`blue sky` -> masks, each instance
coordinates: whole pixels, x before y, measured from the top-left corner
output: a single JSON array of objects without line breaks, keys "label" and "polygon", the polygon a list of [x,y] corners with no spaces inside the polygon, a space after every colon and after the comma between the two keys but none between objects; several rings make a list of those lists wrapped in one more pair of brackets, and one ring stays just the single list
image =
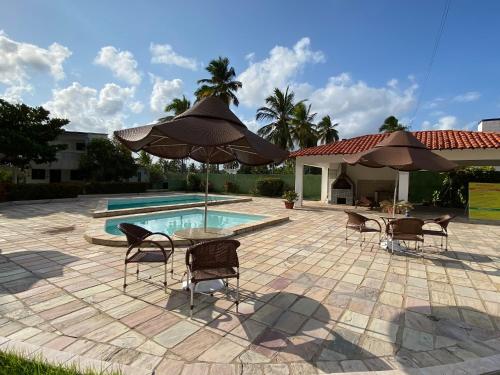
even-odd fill
[{"label": "blue sky", "polygon": [[[430,77],[422,95],[422,87],[445,1],[308,1],[170,1],[84,1],[18,1],[2,1],[0,8],[0,95],[12,101],[23,101],[32,105],[44,105],[55,115],[71,119],[70,130],[107,131],[147,123],[161,116],[161,109],[171,98],[184,94],[191,98],[198,79],[207,77],[204,67],[209,60],[220,55],[229,57],[244,87],[238,94],[241,104],[233,109],[253,130],[260,126],[255,121],[255,111],[275,87],[284,88],[290,84],[298,99],[308,99],[318,117],[329,114],[340,123],[339,128],[342,138],[374,132],[385,117],[394,114],[415,129],[473,129],[481,118],[500,117],[500,47],[500,34],[497,26],[500,2],[452,0],[446,26]],[[422,103],[413,117],[420,94]]]}]

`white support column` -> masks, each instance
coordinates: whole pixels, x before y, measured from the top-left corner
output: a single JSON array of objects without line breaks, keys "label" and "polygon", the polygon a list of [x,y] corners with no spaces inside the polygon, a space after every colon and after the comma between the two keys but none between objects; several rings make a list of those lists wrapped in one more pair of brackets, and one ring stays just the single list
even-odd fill
[{"label": "white support column", "polygon": [[322,168],[321,181],[321,202],[324,203],[328,203],[328,192],[329,188],[328,184],[329,176],[329,170],[328,166],[323,166]]},{"label": "white support column", "polygon": [[300,158],[296,158],[295,173],[295,191],[298,195],[298,199],[297,199],[296,204],[297,208],[302,206],[303,196],[303,176],[304,166]]},{"label": "white support column", "polygon": [[399,172],[399,181],[398,196],[398,200],[403,200],[408,201],[409,193],[409,172]]}]

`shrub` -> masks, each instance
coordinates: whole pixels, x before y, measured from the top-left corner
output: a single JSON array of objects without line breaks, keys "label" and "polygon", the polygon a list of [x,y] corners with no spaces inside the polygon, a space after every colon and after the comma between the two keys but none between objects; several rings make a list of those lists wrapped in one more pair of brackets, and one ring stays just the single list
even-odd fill
[{"label": "shrub", "polygon": [[238,193],[239,191],[238,185],[236,183],[229,181],[225,181],[224,186],[224,192],[227,193]]},{"label": "shrub", "polygon": [[[214,189],[213,185],[211,181],[209,181],[208,184],[208,191],[213,193]],[[200,184],[200,191],[205,192],[205,181],[201,181]]]},{"label": "shrub", "polygon": [[201,181],[199,177],[194,173],[191,173],[191,172],[187,174],[186,181],[186,190],[191,191],[200,191]]},{"label": "shrub", "polygon": [[24,200],[55,199],[68,198],[74,198],[82,193],[82,184],[66,183],[54,183],[52,184],[15,184],[7,185],[6,192],[7,200],[13,201]]},{"label": "shrub", "polygon": [[254,192],[258,195],[274,197],[276,196],[280,196],[283,194],[284,186],[284,181],[278,178],[264,178],[256,181],[255,188]]},{"label": "shrub", "polygon": [[432,200],[435,205],[446,207],[453,207],[460,208],[464,207],[468,201],[468,186],[469,182],[496,183],[500,183],[500,172],[495,171],[493,167],[468,167],[445,173],[442,185],[440,189],[434,191]]},{"label": "shrub", "polygon": [[132,193],[142,193],[146,191],[149,187],[149,183],[129,182],[91,182],[84,185],[84,194],[109,194]]},{"label": "shrub", "polygon": [[298,194],[293,190],[288,190],[286,191],[285,191],[282,197],[286,201],[291,203],[297,201],[298,197]]}]

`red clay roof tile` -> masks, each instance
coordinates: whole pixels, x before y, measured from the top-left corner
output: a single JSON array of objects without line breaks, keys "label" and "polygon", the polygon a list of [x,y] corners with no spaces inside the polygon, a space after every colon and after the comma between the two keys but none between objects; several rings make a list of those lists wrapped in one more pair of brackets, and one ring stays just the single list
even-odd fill
[{"label": "red clay roof tile", "polygon": [[[500,148],[500,133],[496,132],[483,132],[452,130],[435,130],[433,131],[418,131],[412,132],[417,138],[431,150],[469,149]],[[331,143],[324,145],[302,149],[291,153],[289,157],[320,155],[351,154],[367,150],[373,147],[387,136],[387,132],[380,134],[376,134],[366,135]]]}]

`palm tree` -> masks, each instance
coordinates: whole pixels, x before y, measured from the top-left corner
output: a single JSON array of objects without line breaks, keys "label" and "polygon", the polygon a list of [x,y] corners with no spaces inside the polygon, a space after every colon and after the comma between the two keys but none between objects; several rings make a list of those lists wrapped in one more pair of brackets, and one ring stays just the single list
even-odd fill
[{"label": "palm tree", "polygon": [[390,116],[385,119],[383,124],[379,127],[379,132],[383,132],[388,133],[400,130],[407,130],[410,128],[409,127],[400,123],[398,119],[394,116]]},{"label": "palm tree", "polygon": [[336,128],[338,125],[338,123],[333,124],[329,115],[323,117],[316,127],[317,133],[318,131],[318,136],[320,143],[325,144],[335,141],[339,141],[339,136],[338,131]]},{"label": "palm tree", "polygon": [[191,103],[183,94],[182,98],[174,98],[170,103],[165,106],[164,111],[167,113],[173,113],[169,115],[164,117],[163,117],[158,120],[158,122],[162,122],[171,120],[176,116],[180,115],[191,107]]},{"label": "palm tree", "polygon": [[257,110],[256,117],[257,121],[265,120],[270,122],[269,124],[265,125],[258,130],[258,134],[273,143],[285,149],[289,149],[293,148],[293,142],[290,130],[290,125],[294,112],[295,105],[294,100],[294,93],[287,87],[284,93],[276,87],[273,94],[265,99],[266,106],[261,107]]},{"label": "palm tree", "polygon": [[238,89],[242,87],[242,83],[233,79],[237,76],[236,75],[234,68],[230,67],[230,63],[228,57],[219,57],[219,58],[210,62],[206,68],[206,69],[210,74],[212,78],[198,80],[197,83],[201,85],[196,91],[195,94],[198,100],[208,96],[214,96],[218,97],[229,105],[231,103],[238,107],[239,102],[235,94]]},{"label": "palm tree", "polygon": [[318,135],[315,128],[315,124],[313,123],[316,113],[311,113],[311,105],[306,106],[303,100],[295,105],[293,112],[293,116],[291,120],[291,130],[290,130],[292,138],[297,145],[301,148],[316,146],[318,138]]}]

